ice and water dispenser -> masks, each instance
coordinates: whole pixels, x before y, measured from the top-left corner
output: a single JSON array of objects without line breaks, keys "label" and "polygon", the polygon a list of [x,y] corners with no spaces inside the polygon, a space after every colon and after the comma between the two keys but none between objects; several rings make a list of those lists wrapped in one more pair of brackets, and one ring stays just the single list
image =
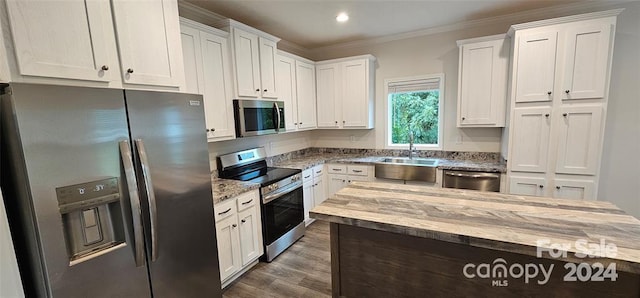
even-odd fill
[{"label": "ice and water dispenser", "polygon": [[71,265],[103,254],[119,246],[124,246],[125,241],[124,226],[120,202],[120,192],[117,177],[56,188],[57,198],[60,212],[62,216],[68,253]]}]

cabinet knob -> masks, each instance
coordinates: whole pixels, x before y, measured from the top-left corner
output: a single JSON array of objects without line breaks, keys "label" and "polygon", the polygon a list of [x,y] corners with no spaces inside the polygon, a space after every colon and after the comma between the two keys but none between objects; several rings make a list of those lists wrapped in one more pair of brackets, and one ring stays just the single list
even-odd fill
[{"label": "cabinet knob", "polygon": [[346,122],[346,120],[341,121],[343,122],[344,125]]},{"label": "cabinet knob", "polygon": [[267,92],[269,90],[265,89],[264,88],[263,92]]},{"label": "cabinet knob", "polygon": [[570,90],[565,90],[565,93],[568,93],[566,94],[570,93]]},{"label": "cabinet knob", "polygon": [[211,132],[215,132],[215,128],[211,128],[210,130]]},{"label": "cabinet knob", "polygon": [[302,122],[297,123],[300,125],[302,125]]},{"label": "cabinet knob", "polygon": [[336,119],[335,124],[338,124],[338,121]]},{"label": "cabinet knob", "polygon": [[206,129],[206,132],[209,132],[210,130],[211,129]]},{"label": "cabinet knob", "polygon": [[539,185],[539,188],[542,189],[545,187],[543,185]]},{"label": "cabinet knob", "polygon": [[553,93],[550,91],[548,91],[547,94],[550,95]]},{"label": "cabinet knob", "polygon": [[131,74],[135,71],[131,68],[129,68],[128,70],[127,68],[127,73]]},{"label": "cabinet knob", "polygon": [[547,118],[551,115],[547,113],[546,115],[545,113],[545,117],[547,117]]},{"label": "cabinet knob", "polygon": [[101,68],[101,70],[105,71],[109,70],[109,67],[107,65],[103,65]]},{"label": "cabinet knob", "polygon": [[244,223],[247,221],[244,219],[242,219],[241,222]]},{"label": "cabinet knob", "polygon": [[463,117],[462,116],[462,120],[465,120],[467,118]]},{"label": "cabinet knob", "polygon": [[254,90],[257,92],[258,92],[261,90],[259,89]]},{"label": "cabinet knob", "polygon": [[560,190],[561,187],[560,186],[556,186],[556,189],[559,190]]},{"label": "cabinet knob", "polygon": [[237,224],[232,224],[233,229],[234,228],[237,227]]},{"label": "cabinet knob", "polygon": [[343,180],[343,183],[347,181],[345,180]]},{"label": "cabinet knob", "polygon": [[565,117],[569,114],[566,113],[561,114]]}]

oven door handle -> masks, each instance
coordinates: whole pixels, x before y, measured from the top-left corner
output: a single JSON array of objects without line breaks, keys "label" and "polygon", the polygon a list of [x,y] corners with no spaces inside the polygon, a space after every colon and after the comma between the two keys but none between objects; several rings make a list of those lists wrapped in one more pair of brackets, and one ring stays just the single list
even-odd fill
[{"label": "oven door handle", "polygon": [[279,190],[264,197],[263,200],[263,204],[266,204],[276,199],[281,197],[286,194],[302,186],[302,181],[298,181],[285,188]]}]

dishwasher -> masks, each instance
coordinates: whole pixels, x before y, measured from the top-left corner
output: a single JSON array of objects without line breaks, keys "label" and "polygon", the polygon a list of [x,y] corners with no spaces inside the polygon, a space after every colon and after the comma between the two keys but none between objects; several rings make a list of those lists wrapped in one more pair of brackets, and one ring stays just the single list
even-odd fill
[{"label": "dishwasher", "polygon": [[444,177],[443,182],[443,187],[447,188],[466,189],[483,191],[496,192],[500,192],[500,173],[477,172],[452,170],[444,170],[443,173]]}]

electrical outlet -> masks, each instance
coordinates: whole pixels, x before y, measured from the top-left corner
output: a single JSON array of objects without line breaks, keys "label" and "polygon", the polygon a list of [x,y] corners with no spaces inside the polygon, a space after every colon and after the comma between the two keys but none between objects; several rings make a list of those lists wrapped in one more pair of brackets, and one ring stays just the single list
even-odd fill
[{"label": "electrical outlet", "polygon": [[352,142],[355,142],[356,140],[355,136],[351,135],[350,137],[350,141]]}]

